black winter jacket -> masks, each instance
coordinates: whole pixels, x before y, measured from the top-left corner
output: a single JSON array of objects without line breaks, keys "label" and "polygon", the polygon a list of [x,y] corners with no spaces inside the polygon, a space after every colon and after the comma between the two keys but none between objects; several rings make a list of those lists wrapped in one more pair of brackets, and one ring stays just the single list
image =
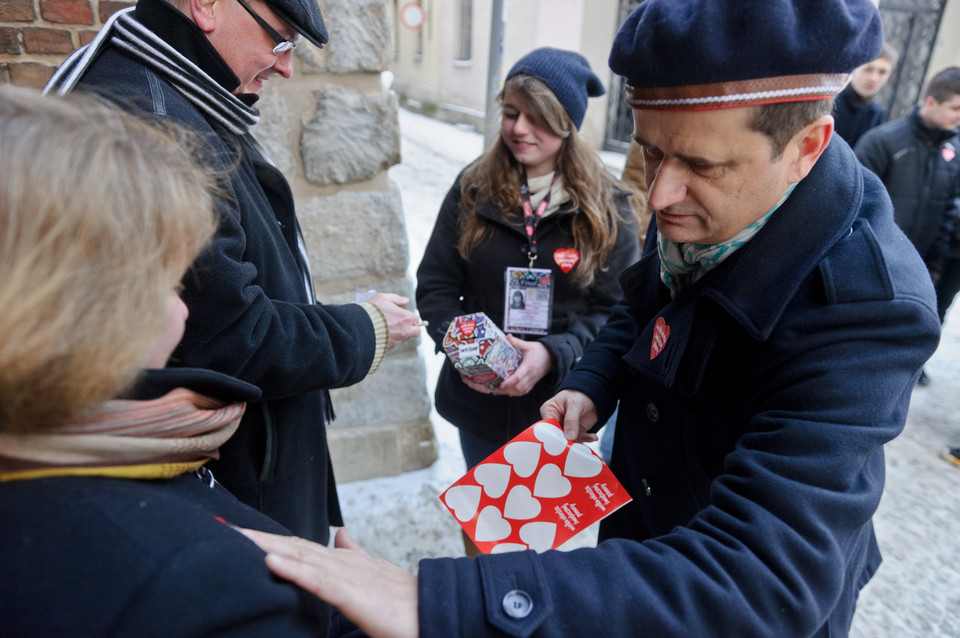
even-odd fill
[{"label": "black winter jacket", "polygon": [[[243,502],[267,514],[298,535],[326,543],[330,525],[342,525],[326,440],[325,422],[331,414],[326,389],[350,385],[364,378],[372,363],[376,344],[373,326],[365,310],[359,305],[332,306],[315,304],[307,287],[308,269],[305,256],[298,247],[299,228],[292,194],[285,178],[263,154],[252,135],[236,135],[195,108],[175,87],[112,45],[104,51],[81,80],[79,88],[96,91],[132,110],[166,118],[196,132],[203,141],[202,160],[224,174],[225,197],[219,198],[220,227],[210,248],[204,252],[184,279],[183,298],[190,311],[184,338],[169,364],[217,370],[261,387],[263,399],[250,405],[236,434],[222,447],[220,460],[210,464],[218,479]],[[173,46],[230,91],[240,83],[195,25],[162,0],[139,0],[135,18]]]},{"label": "black winter jacket", "polygon": [[[504,443],[540,418],[539,406],[554,394],[558,384],[579,359],[585,347],[595,338],[622,291],[617,281],[619,273],[639,258],[639,242],[635,218],[630,209],[627,194],[622,192],[615,195],[620,218],[616,245],[591,286],[585,290],[572,281],[575,270],[565,275],[554,259],[554,251],[572,247],[571,222],[576,212],[569,203],[541,220],[536,231],[539,258],[533,267],[551,269],[554,283],[552,316],[547,336],[516,335],[543,343],[553,356],[553,369],[524,397],[493,396],[476,392],[464,384],[446,355],[436,387],[435,400],[438,413],[454,425],[489,441]],[[422,317],[429,321],[429,333],[440,353],[445,332],[454,316],[482,311],[502,329],[504,316],[505,274],[507,267],[527,267],[527,245],[521,212],[512,220],[504,220],[495,206],[489,202],[480,204],[477,212],[491,222],[493,233],[478,246],[468,263],[461,258],[457,249],[460,194],[459,178],[446,196],[418,271],[417,306]]]},{"label": "black winter jacket", "polygon": [[848,85],[837,97],[834,104],[835,132],[846,141],[853,148],[862,136],[869,130],[887,121],[886,113],[881,105],[872,99],[864,100],[853,90],[852,85]]},{"label": "black winter jacket", "polygon": [[911,114],[868,131],[856,146],[855,151],[861,162],[881,178],[893,203],[895,220],[925,260],[929,260],[941,241],[951,233],[954,220],[960,212],[960,157],[956,156],[960,148],[960,140],[956,130],[950,131],[927,127],[920,118],[918,106]]}]

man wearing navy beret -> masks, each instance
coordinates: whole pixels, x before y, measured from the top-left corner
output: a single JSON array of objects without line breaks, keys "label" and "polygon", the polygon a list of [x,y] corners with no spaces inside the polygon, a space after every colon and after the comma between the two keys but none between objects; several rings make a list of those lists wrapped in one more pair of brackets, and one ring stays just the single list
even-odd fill
[{"label": "man wearing navy beret", "polygon": [[[883,186],[833,133],[832,102],[852,69],[876,57],[882,40],[880,16],[870,0],[644,0],[622,25],[612,49],[610,67],[625,78],[655,217],[644,258],[621,275],[625,298],[542,413],[563,423],[568,440],[596,438],[589,431],[620,406],[611,466],[634,500],[602,522],[598,548],[420,561],[418,578],[400,576],[340,539],[339,551],[254,535],[272,554],[271,567],[328,599],[375,636],[846,636],[850,628],[859,591],[879,567],[880,556],[871,523],[885,480],[883,446],[902,430],[914,381],[939,340],[939,324],[933,290],[923,263],[896,225]],[[346,565],[392,579],[390,628],[376,625],[380,594],[354,598],[332,578]]]},{"label": "man wearing navy beret", "polygon": [[247,410],[235,436],[222,447],[220,460],[209,464],[217,479],[242,501],[266,513],[296,533],[325,543],[331,524],[342,525],[324,427],[333,414],[327,389],[354,384],[376,369],[385,351],[420,332],[417,315],[401,307],[408,299],[383,293],[362,304],[326,305],[316,304],[309,264],[288,182],[249,132],[261,116],[256,107],[263,84],[293,75],[293,52],[299,36],[320,47],[329,39],[316,0],[138,0],[135,6],[111,16],[92,43],[80,49],[59,68],[46,89],[63,94],[74,89],[95,92],[149,118],[171,121],[197,133],[199,158],[223,176],[219,232],[183,282],[183,297],[190,314],[183,339],[169,365],[212,369],[250,382],[262,389],[262,399]]}]

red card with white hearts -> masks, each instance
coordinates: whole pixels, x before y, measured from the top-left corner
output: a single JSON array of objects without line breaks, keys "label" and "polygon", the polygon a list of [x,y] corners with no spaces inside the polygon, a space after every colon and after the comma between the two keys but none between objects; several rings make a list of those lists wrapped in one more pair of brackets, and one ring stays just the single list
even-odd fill
[{"label": "red card with white hearts", "polygon": [[562,430],[554,419],[547,419],[534,424],[464,475],[440,496],[441,500],[482,553],[495,553],[531,549],[542,551],[558,547],[575,535],[618,509],[632,500],[601,458],[587,445],[566,440]]}]

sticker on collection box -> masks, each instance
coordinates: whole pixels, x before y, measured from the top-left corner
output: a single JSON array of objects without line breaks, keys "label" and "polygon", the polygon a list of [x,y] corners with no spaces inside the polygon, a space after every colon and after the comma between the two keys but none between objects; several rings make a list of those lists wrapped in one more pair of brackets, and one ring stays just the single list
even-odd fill
[{"label": "sticker on collection box", "polygon": [[556,548],[595,522],[604,518],[632,500],[606,464],[585,444],[567,441],[556,420],[548,419],[534,424],[464,475],[439,497],[468,535],[483,553],[497,553],[529,549],[540,551]]},{"label": "sticker on collection box", "polygon": [[515,371],[521,360],[521,352],[511,345],[505,335],[493,321],[481,312],[456,317],[452,320],[443,338],[443,348],[454,367],[473,381],[495,387]]}]

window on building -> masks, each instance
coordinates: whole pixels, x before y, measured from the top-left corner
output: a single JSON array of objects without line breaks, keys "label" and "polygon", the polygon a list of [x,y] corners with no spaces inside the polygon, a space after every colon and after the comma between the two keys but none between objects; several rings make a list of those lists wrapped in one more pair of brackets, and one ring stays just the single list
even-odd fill
[{"label": "window on building", "polygon": [[458,56],[457,61],[468,61],[472,59],[472,12],[473,0],[460,0],[460,36]]}]

